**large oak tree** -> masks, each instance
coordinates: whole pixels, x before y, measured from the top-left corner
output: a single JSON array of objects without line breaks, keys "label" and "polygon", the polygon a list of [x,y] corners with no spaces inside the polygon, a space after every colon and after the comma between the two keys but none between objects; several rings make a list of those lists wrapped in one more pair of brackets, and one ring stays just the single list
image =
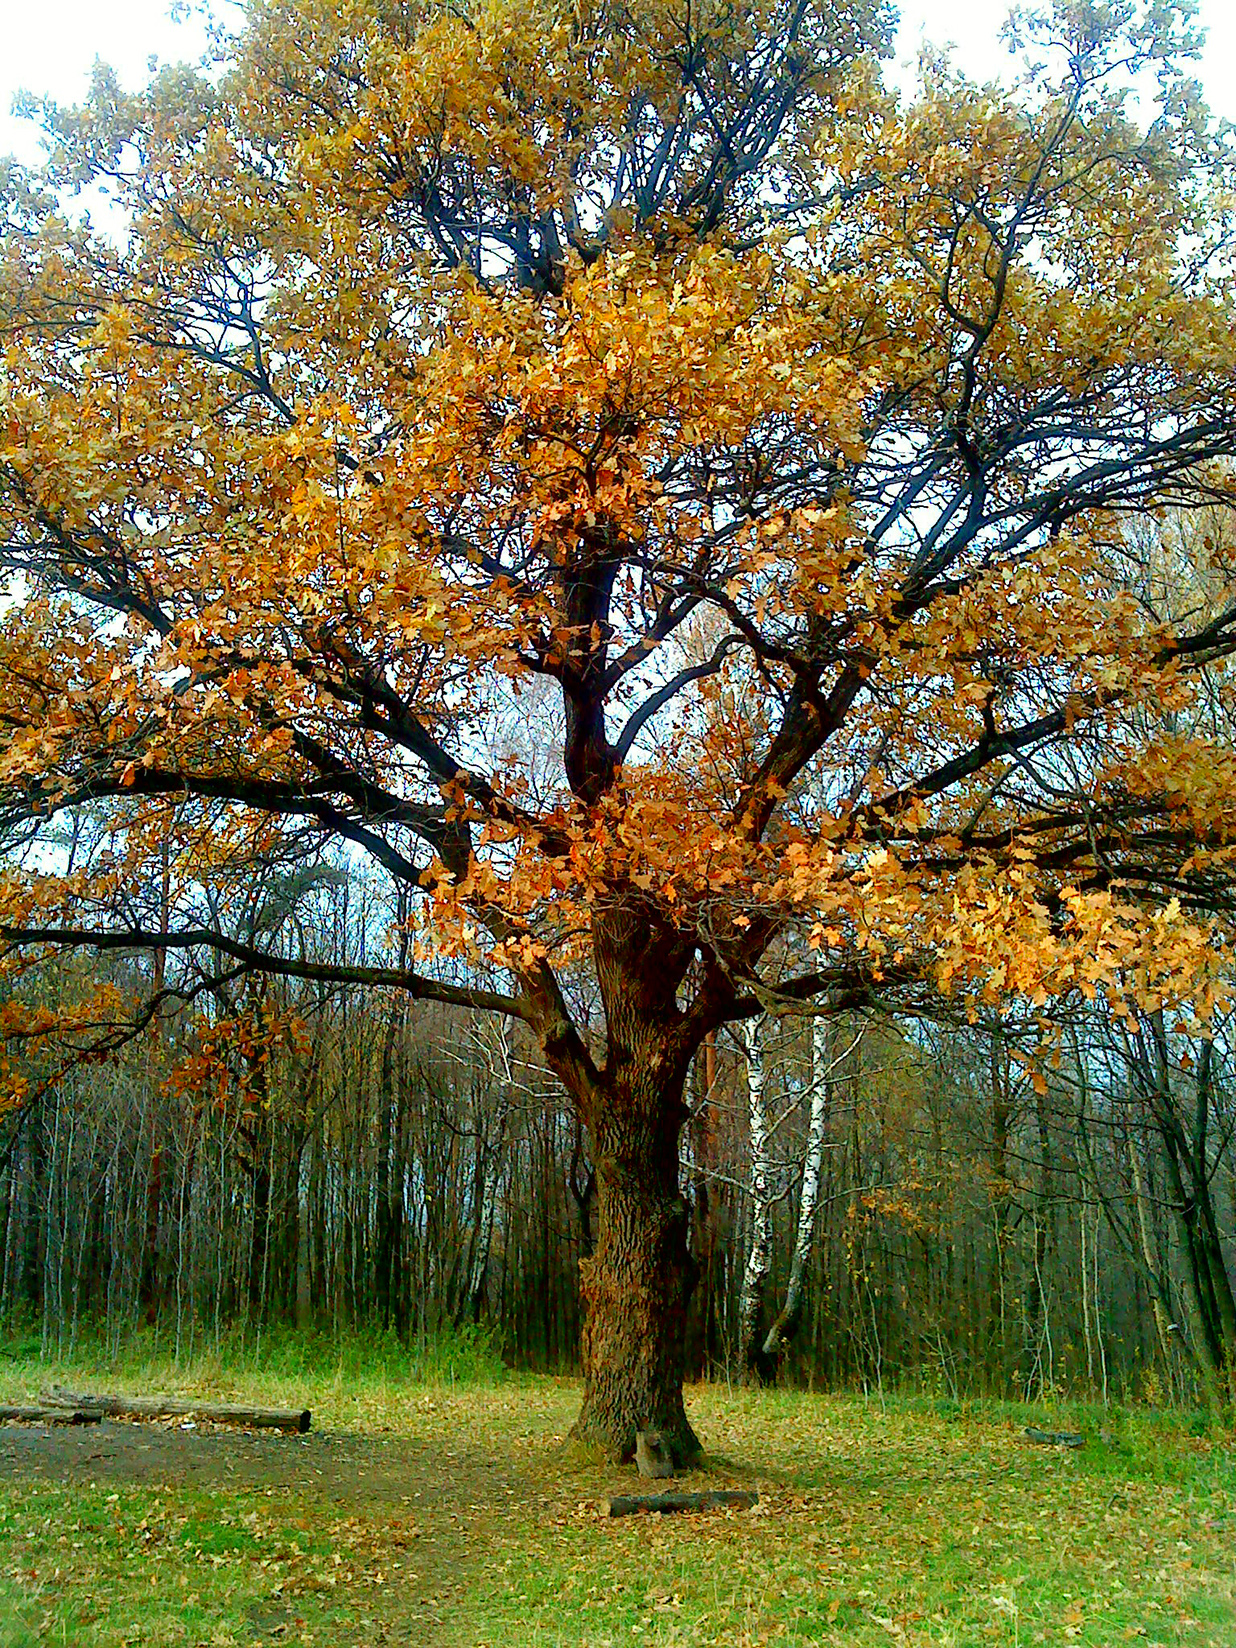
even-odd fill
[{"label": "large oak tree", "polygon": [[[1188,7],[1074,0],[1016,23],[1010,88],[976,87],[929,63],[919,99],[902,107],[880,87],[890,17],[872,1],[257,0],[210,74],[168,69],[134,97],[101,70],[81,110],[45,110],[51,151],[43,174],[7,169],[1,290],[0,539],[15,582],[0,632],[0,823],[8,835],[0,918],[11,976],[68,946],[152,951],[164,993],[221,967],[346,980],[515,1015],[529,1024],[588,1127],[598,1175],[599,1240],[585,1265],[582,1436],[629,1456],[637,1424],[659,1425],[682,1460],[697,1451],[680,1392],[691,1268],[678,1168],[686,1073],[706,1034],[765,1008],[833,1006],[913,988],[991,1004],[1084,992],[1205,1014],[1221,981],[1215,938],[1231,887],[1236,765],[1193,711],[1236,635],[1228,549],[1212,537],[1197,600],[1156,604],[1145,521],[1223,502],[1236,431],[1231,314],[1232,151],[1190,89]],[[374,861],[415,908],[397,960],[340,968],[227,916],[253,855],[304,831]],[[116,999],[33,1021],[16,990],[2,1025],[20,1047],[36,1031],[85,1045]],[[105,851],[65,848],[64,817],[85,809],[106,821]],[[96,233],[71,202],[103,184],[119,210]],[[563,980],[592,977],[604,1020],[582,1022]]]}]

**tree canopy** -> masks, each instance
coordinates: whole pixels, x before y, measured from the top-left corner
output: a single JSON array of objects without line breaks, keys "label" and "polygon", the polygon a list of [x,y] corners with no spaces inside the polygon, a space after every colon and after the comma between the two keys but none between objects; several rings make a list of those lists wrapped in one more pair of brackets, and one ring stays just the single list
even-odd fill
[{"label": "tree canopy", "polygon": [[[67,946],[157,953],[154,987],[189,994],[213,968],[343,978],[525,1019],[588,1125],[598,1165],[601,1240],[586,1269],[584,1434],[629,1453],[637,1423],[658,1422],[689,1455],[676,1333],[691,1281],[676,1174],[684,1076],[705,1034],[765,1007],[836,1006],[911,991],[995,1008],[1108,990],[1117,1012],[1177,1004],[1203,1022],[1222,990],[1236,838],[1236,756],[1212,708],[1230,703],[1223,661],[1236,644],[1230,464],[1236,445],[1231,135],[1211,122],[1188,76],[1190,6],[1071,0],[1013,19],[1010,85],[974,86],[934,60],[908,103],[881,86],[891,16],[869,0],[729,4],[257,0],[210,72],[169,69],[131,96],[102,68],[82,109],[45,109],[50,158],[39,175],[8,165],[0,285],[0,560],[14,577],[0,629],[0,825],[6,837],[0,916],[10,980]],[[244,923],[254,863],[336,844],[403,888],[402,950],[340,970],[272,924]],[[101,1020],[141,1011],[114,998],[36,1021],[15,986],[0,1029],[89,1046]],[[124,229],[101,233],[70,202],[106,186]],[[573,1012],[566,980],[593,978],[603,1018]],[[63,821],[83,812],[106,825],[80,854]]]}]

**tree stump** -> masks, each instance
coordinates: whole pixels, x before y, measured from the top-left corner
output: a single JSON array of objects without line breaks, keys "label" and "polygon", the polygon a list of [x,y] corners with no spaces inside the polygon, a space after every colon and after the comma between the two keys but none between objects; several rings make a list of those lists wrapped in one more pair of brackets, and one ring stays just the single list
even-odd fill
[{"label": "tree stump", "polygon": [[652,1478],[673,1478],[675,1468],[672,1451],[667,1440],[659,1430],[638,1430],[636,1436],[636,1465],[640,1476]]}]

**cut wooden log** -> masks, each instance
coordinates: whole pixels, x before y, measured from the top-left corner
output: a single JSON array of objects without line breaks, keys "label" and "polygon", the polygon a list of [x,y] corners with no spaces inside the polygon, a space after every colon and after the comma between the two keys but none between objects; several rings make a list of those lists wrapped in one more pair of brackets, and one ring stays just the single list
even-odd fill
[{"label": "cut wooden log", "polygon": [[1030,1441],[1043,1445],[1056,1446],[1077,1449],[1084,1446],[1085,1438],[1082,1434],[1066,1432],[1049,1432],[1034,1426],[1028,1426],[1024,1432]]},{"label": "cut wooden log", "polygon": [[36,1424],[82,1425],[101,1422],[103,1415],[101,1408],[93,1406],[48,1404],[28,1405],[0,1405],[0,1421]]},{"label": "cut wooden log", "polygon": [[108,1417],[144,1420],[191,1418],[244,1427],[272,1429],[303,1434],[309,1431],[311,1423],[310,1409],[291,1410],[258,1408],[241,1405],[217,1403],[193,1398],[145,1397],[120,1394],[86,1394],[70,1392],[55,1384],[50,1390],[41,1394],[41,1400],[48,1405],[95,1410]]},{"label": "cut wooden log", "polygon": [[750,1509],[758,1503],[758,1494],[751,1490],[709,1490],[700,1492],[667,1492],[649,1495],[620,1495],[611,1497],[604,1501],[605,1514],[610,1517],[646,1512],[688,1512],[727,1507]]}]

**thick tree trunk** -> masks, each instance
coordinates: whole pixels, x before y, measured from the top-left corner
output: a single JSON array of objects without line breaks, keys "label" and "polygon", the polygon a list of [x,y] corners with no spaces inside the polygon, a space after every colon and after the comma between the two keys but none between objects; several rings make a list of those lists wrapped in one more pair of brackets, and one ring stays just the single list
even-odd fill
[{"label": "thick tree trunk", "polygon": [[682,1389],[686,1366],[688,1305],[696,1273],[689,1247],[690,1210],[680,1188],[679,1136],[688,1116],[683,1091],[692,1056],[710,1026],[702,1013],[684,1014],[676,998],[695,950],[691,940],[656,922],[641,898],[615,903],[594,918],[595,957],[606,1017],[606,1060],[599,1070],[582,1043],[553,1023],[541,1040],[571,1090],[590,1134],[596,1182],[595,1249],[581,1261],[583,1402],[572,1434],[621,1462],[634,1458],[637,1430],[659,1431],[677,1466],[693,1462],[701,1448],[685,1412]]},{"label": "thick tree trunk", "polygon": [[688,1243],[690,1212],[679,1186],[679,1133],[684,1120],[683,1072],[646,1043],[634,1068],[627,1062],[619,1080],[606,1080],[591,1117],[597,1193],[596,1247],[580,1266],[584,1319],[580,1342],[585,1396],[572,1434],[624,1462],[634,1457],[637,1430],[660,1430],[678,1466],[692,1462],[701,1448],[686,1416],[682,1391],[685,1370],[687,1309],[695,1275]]}]

